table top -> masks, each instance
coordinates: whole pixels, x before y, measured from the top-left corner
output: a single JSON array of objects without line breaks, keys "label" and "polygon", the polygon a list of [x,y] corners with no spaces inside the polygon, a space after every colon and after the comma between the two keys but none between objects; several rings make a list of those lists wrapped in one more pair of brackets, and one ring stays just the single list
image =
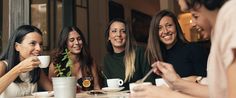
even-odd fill
[{"label": "table top", "polygon": [[[76,98],[128,98],[129,94],[130,93],[126,93],[129,91],[112,92],[107,92],[101,91],[105,94],[91,94],[88,92],[77,93],[76,96]],[[36,96],[32,96],[34,95],[30,96],[18,97],[16,98],[53,98],[55,97],[50,97]]]}]

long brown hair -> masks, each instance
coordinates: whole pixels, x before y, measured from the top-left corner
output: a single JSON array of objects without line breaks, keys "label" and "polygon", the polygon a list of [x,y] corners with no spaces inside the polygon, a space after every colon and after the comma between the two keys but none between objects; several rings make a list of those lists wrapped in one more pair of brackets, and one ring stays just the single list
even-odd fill
[{"label": "long brown hair", "polygon": [[[70,32],[73,31],[77,32],[80,36],[81,39],[83,43],[83,46],[80,53],[77,56],[77,61],[79,61],[81,67],[82,75],[83,76],[92,76],[92,67],[94,64],[92,56],[91,57],[90,52],[88,46],[88,45],[85,40],[85,38],[83,34],[80,29],[75,26],[67,26],[69,27],[64,27],[61,32],[59,36],[58,43],[57,43],[58,45],[56,49],[52,54],[53,57],[52,60],[54,64],[54,65],[59,64],[61,64],[63,68],[64,67],[65,67],[68,60],[68,59],[63,62],[62,61],[63,58],[65,54],[65,50],[67,49],[67,43],[68,37]],[[68,68],[67,68],[64,73],[66,73],[71,70]]]},{"label": "long brown hair", "polygon": [[145,53],[148,59],[148,61],[150,64],[158,60],[163,61],[163,58],[161,48],[163,43],[161,42],[158,34],[159,32],[159,24],[161,19],[165,16],[171,17],[174,23],[175,23],[177,34],[177,40],[180,40],[184,42],[184,43],[188,43],[188,42],[185,38],[183,34],[182,30],[178,22],[178,20],[175,14],[170,11],[166,10],[161,10],[161,11],[155,14],[152,19],[151,22],[149,30],[149,36],[148,41],[147,48]]}]

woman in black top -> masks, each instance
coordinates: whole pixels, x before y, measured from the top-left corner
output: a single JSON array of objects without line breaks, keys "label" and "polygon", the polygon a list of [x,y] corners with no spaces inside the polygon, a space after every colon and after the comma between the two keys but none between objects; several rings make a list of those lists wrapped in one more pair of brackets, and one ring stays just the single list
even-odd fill
[{"label": "woman in black top", "polygon": [[146,54],[147,54],[149,62],[150,63],[152,63],[158,60],[164,61],[172,64],[177,73],[182,77],[195,76],[206,76],[206,68],[208,53],[200,44],[196,43],[190,43],[186,40],[179,24],[176,16],[171,12],[166,10],[162,10],[154,15],[151,22],[149,32],[149,36]]},{"label": "woman in black top", "polygon": [[[123,86],[126,88],[124,89],[129,89],[129,83],[135,82],[140,79],[149,71],[151,67],[147,62],[145,55],[144,57],[144,52],[145,52],[144,48],[136,46],[131,33],[129,32],[127,23],[124,20],[120,19],[114,19],[109,23],[105,33],[106,45],[108,53],[104,58],[103,69],[102,67],[105,76],[109,79],[114,78],[119,78],[125,81],[124,82]],[[154,81],[154,76],[153,78],[149,77],[146,81]],[[106,81],[103,82],[106,83]]]}]

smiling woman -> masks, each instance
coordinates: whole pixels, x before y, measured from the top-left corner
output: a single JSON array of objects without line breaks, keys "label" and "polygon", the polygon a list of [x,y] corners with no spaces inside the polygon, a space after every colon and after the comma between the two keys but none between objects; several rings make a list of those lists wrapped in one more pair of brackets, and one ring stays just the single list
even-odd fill
[{"label": "smiling woman", "polygon": [[148,57],[149,63],[153,63],[157,60],[165,61],[172,64],[177,73],[182,77],[195,76],[206,76],[206,68],[208,52],[200,45],[196,43],[189,43],[185,38],[176,16],[171,12],[167,10],[161,10],[161,11],[157,13],[154,15],[150,25],[148,42],[147,49],[146,53]]},{"label": "smiling woman", "polygon": [[1,55],[0,60],[1,58],[0,65],[0,94],[1,92],[0,98],[18,97],[21,96],[29,95],[33,92],[37,91],[38,84],[46,90],[52,90],[52,85],[50,81],[48,79],[45,74],[38,66],[40,62],[37,56],[41,54],[42,50],[42,32],[37,28],[33,26],[29,25],[24,25],[19,27],[16,31],[16,32],[12,33],[11,37],[8,44],[7,48]]},{"label": "smiling woman", "polygon": [[[126,90],[129,89],[129,83],[135,82],[136,81],[140,79],[150,70],[151,66],[148,65],[146,59],[144,55],[145,49],[142,47],[136,46],[136,44],[133,38],[133,36],[129,30],[128,25],[125,20],[121,19],[113,19],[108,25],[105,34],[106,46],[108,54],[105,55],[103,64],[103,68],[102,68],[105,75],[104,76],[109,79],[114,78],[119,78],[124,80],[124,82],[123,86],[124,86]],[[154,78],[150,77],[146,80],[154,82]]]},{"label": "smiling woman", "polygon": [[[58,74],[58,72],[56,68],[59,65],[64,69],[60,71],[59,76],[68,76],[68,72],[72,72],[71,73],[69,76],[74,76],[78,82],[77,86],[77,92],[79,92],[85,89],[82,89],[85,87],[90,89],[86,89],[87,90],[100,89],[97,67],[96,63],[94,62],[89,50],[88,45],[85,40],[85,38],[83,34],[80,30],[80,29],[75,26],[69,26],[63,28],[59,36],[58,43],[57,47],[58,46],[52,56],[52,61],[50,65],[49,72],[49,76],[51,80],[52,77],[56,77]],[[88,88],[86,85],[82,85],[89,82],[85,78],[87,77],[91,77],[91,86],[90,84]],[[71,67],[67,67],[68,63],[69,62],[71,63]],[[65,59],[65,55],[67,55],[66,57]]]}]

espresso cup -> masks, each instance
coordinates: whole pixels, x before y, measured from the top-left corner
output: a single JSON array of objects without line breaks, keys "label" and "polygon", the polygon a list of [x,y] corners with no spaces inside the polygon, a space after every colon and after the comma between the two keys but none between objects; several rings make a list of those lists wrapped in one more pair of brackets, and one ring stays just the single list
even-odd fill
[{"label": "espresso cup", "polygon": [[107,84],[109,88],[118,88],[123,85],[123,80],[118,78],[113,78],[115,79],[107,79]]},{"label": "espresso cup", "polygon": [[139,86],[143,85],[146,86],[152,85],[152,83],[150,82],[144,82],[142,83],[130,83],[129,85],[130,93],[133,93],[134,92],[133,88]]},{"label": "espresso cup", "polygon": [[41,55],[43,56],[37,56],[41,63],[39,66],[41,68],[47,68],[50,62],[50,56],[46,55]]}]

